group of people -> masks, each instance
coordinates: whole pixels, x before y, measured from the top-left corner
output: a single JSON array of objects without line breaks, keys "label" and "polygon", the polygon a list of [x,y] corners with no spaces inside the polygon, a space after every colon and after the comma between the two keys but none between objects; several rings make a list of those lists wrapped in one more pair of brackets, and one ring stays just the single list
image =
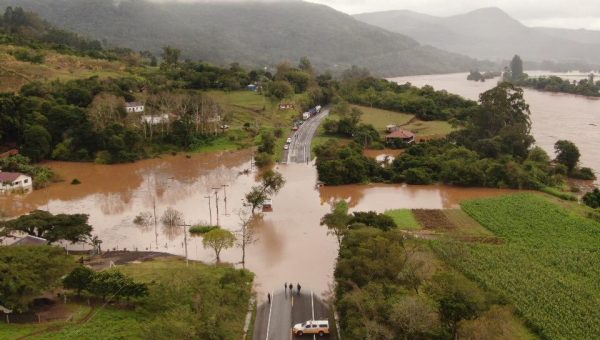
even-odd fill
[{"label": "group of people", "polygon": [[[286,296],[288,291],[288,289],[290,294],[293,294],[293,289],[294,287],[292,283],[290,281],[289,285],[286,281],[284,284],[284,289]],[[296,286],[297,292],[297,294],[300,295],[301,290],[301,286],[298,282]],[[268,300],[268,302],[271,303],[271,298],[272,298],[270,293],[267,294]]]}]

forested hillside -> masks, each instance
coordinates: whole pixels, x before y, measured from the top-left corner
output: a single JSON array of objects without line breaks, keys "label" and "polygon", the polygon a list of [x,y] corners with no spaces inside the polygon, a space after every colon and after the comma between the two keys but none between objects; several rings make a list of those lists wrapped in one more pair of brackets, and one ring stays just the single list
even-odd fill
[{"label": "forested hillside", "polygon": [[34,0],[0,0],[0,6],[20,6],[38,13],[52,23],[115,46],[130,48],[137,51],[148,50],[157,55],[163,46],[170,45],[181,49],[183,58],[198,59],[222,65],[237,62],[245,66],[258,67],[273,66],[286,59],[297,60],[303,56],[308,56],[317,68],[323,70],[341,71],[352,65],[367,67],[375,74],[387,76],[465,71],[477,65],[475,60],[434,48],[420,45],[413,39],[359,22],[351,17],[324,6],[301,2],[249,3],[175,3],[161,4],[138,0],[114,1],[96,0],[83,1],[61,0],[38,1]]}]

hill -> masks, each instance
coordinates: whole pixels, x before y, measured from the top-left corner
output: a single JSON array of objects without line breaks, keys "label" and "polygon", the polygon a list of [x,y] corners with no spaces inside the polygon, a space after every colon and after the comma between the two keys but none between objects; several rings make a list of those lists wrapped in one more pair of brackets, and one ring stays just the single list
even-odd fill
[{"label": "hill", "polygon": [[600,51],[600,40],[596,38],[600,33],[591,31],[581,32],[574,30],[544,29],[527,27],[498,8],[484,8],[463,14],[447,17],[438,17],[407,11],[390,11],[361,14],[355,16],[358,20],[398,33],[407,35],[424,44],[429,44],[435,47],[477,58],[496,60],[504,60],[517,53],[526,60],[535,61],[551,60],[561,62],[584,62],[598,64],[597,56]]},{"label": "hill", "polygon": [[422,46],[411,38],[360,22],[347,15],[325,6],[302,2],[238,3],[156,3],[143,0],[125,0],[117,2],[100,0],[77,1],[69,0],[51,0],[42,2],[34,0],[0,0],[0,6],[17,5],[40,14],[44,18],[57,26],[77,32],[112,45],[140,51],[147,50],[158,56],[163,46],[170,45],[182,50],[183,57],[203,60],[222,65],[237,62],[245,66],[258,67],[273,66],[286,59],[295,61],[304,56],[308,56],[316,67],[322,70],[342,71],[353,64],[369,68],[375,74],[387,76],[465,71],[477,64],[475,60],[427,46]]}]

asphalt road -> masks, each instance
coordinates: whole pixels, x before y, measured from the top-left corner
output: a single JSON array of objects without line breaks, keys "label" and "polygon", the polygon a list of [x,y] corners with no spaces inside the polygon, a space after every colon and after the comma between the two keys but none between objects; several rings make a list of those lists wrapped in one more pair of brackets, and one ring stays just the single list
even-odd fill
[{"label": "asphalt road", "polygon": [[294,287],[294,293],[290,294],[281,290],[274,293],[270,304],[266,301],[258,307],[257,312],[254,329],[253,340],[266,340],[313,339],[335,339],[333,334],[321,337],[310,335],[305,335],[301,337],[291,334],[292,326],[312,319],[317,320],[329,319],[330,327],[333,333],[333,321],[329,316],[330,314],[327,305],[311,292],[303,290],[299,296]]},{"label": "asphalt road", "polygon": [[311,159],[311,148],[312,140],[318,128],[322,121],[329,113],[329,109],[323,109],[321,113],[309,119],[303,124],[299,128],[292,136],[292,141],[287,152],[284,153],[284,160],[288,163],[308,163]]}]

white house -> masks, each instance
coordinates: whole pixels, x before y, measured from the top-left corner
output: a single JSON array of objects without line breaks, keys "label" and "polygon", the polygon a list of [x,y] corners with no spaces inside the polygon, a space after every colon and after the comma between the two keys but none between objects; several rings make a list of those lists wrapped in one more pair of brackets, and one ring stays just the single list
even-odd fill
[{"label": "white house", "polygon": [[13,172],[4,172],[0,171],[0,192],[10,191],[23,189],[24,190],[32,188],[33,182],[31,177],[27,175],[21,173]]},{"label": "white house", "polygon": [[141,122],[145,124],[151,125],[155,125],[164,124],[169,122],[169,114],[164,113],[166,114],[150,115],[142,115],[141,118]]},{"label": "white house", "polygon": [[128,113],[143,113],[145,108],[143,104],[138,102],[128,102],[125,104],[125,108]]}]

